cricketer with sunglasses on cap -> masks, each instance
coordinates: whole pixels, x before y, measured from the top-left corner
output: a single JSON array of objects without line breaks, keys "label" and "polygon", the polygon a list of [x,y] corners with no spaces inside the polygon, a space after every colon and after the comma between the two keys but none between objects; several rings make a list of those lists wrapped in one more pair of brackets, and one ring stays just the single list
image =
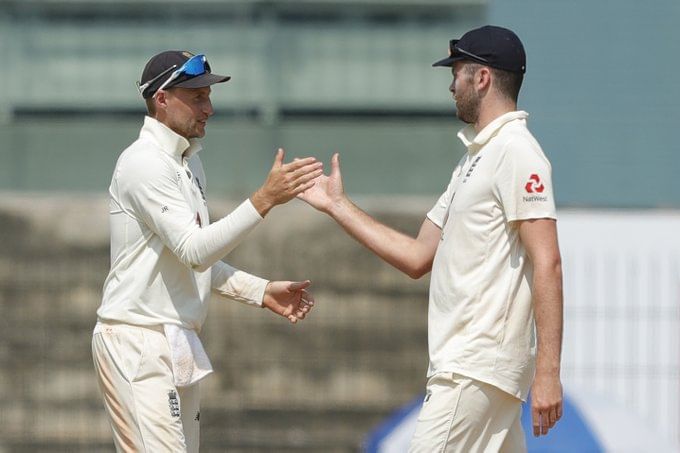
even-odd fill
[{"label": "cricketer with sunglasses on cap", "polygon": [[199,155],[207,121],[213,113],[210,85],[227,81],[230,77],[213,74],[205,57],[181,51],[165,51],[151,58],[143,70],[139,90],[147,105],[148,112],[138,138],[119,156],[110,186],[111,269],[105,282],[92,342],[94,365],[118,452],[195,452],[199,451],[199,381],[213,370],[198,335],[205,320],[211,292],[256,307],[266,308],[294,323],[305,318],[314,302],[308,290],[310,281],[268,281],[232,267],[220,260],[252,231],[273,207],[288,201],[314,184],[314,178],[321,174],[321,163],[310,157],[284,163],[284,152],[280,149],[275,157],[273,166],[262,186],[227,216],[210,223],[206,200],[206,179]]},{"label": "cricketer with sunglasses on cap", "polygon": [[429,371],[426,393],[409,451],[414,452],[521,452],[527,450],[521,423],[521,404],[531,391],[534,436],[545,435],[562,415],[562,390],[560,376],[562,324],[562,281],[560,251],[558,247],[550,163],[527,127],[527,112],[517,110],[517,99],[527,63],[522,43],[512,31],[500,27],[486,26],[472,30],[450,43],[449,56],[433,64],[452,68],[453,81],[449,87],[457,108],[457,116],[468,125],[457,134],[468,150],[454,169],[450,183],[426,217],[415,240],[380,223],[355,206],[344,193],[338,155],[333,155],[330,176],[320,176],[315,186],[298,196],[337,221],[347,232],[381,258],[415,279],[431,271],[428,318]]}]

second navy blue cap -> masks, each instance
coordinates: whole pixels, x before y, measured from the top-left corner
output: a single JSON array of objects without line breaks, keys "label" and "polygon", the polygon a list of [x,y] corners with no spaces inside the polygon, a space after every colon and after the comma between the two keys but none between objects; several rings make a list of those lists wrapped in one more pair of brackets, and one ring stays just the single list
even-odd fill
[{"label": "second navy blue cap", "polygon": [[434,63],[433,66],[446,66],[451,67],[455,61],[464,60],[470,60],[494,68],[524,74],[526,70],[526,57],[523,44],[515,33],[508,29],[496,26],[487,25],[482,27],[469,31],[460,38],[451,40],[449,44],[449,56]]}]

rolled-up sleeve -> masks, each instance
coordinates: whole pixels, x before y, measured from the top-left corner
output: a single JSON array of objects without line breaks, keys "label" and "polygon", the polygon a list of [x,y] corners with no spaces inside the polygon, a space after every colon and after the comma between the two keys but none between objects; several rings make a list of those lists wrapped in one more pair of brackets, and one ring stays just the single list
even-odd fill
[{"label": "rolled-up sleeve", "polygon": [[217,261],[211,268],[211,280],[213,292],[230,299],[250,305],[258,306],[262,306],[263,299],[266,288],[269,281],[237,269],[221,261]]}]

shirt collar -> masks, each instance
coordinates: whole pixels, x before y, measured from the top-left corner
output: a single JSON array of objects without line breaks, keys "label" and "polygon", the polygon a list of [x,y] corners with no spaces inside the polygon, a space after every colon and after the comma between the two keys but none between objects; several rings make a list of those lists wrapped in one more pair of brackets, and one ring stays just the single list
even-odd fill
[{"label": "shirt collar", "polygon": [[181,161],[182,157],[188,158],[202,149],[202,145],[199,139],[187,139],[181,136],[164,124],[149,116],[145,116],[144,124],[140,132],[140,137],[144,136],[148,136],[157,143],[158,143],[163,151]]},{"label": "shirt collar", "polygon": [[528,113],[524,111],[514,111],[503,114],[485,126],[478,134],[471,123],[457,133],[459,138],[467,148],[469,153],[473,154],[477,152],[507,123],[516,120],[524,120],[528,117]]}]

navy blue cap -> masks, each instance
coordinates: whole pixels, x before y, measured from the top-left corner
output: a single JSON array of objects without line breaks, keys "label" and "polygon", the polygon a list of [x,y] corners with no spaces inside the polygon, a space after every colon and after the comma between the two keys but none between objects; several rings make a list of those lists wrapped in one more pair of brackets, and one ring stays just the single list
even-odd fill
[{"label": "navy blue cap", "polygon": [[446,66],[451,67],[455,61],[466,60],[473,61],[494,68],[524,74],[526,70],[526,56],[522,43],[515,33],[508,29],[496,26],[487,25],[482,27],[469,31],[460,38],[451,40],[449,44],[449,56],[434,63],[433,66]]},{"label": "navy blue cap", "polygon": [[[141,77],[140,85],[153,81],[149,86],[144,89],[142,95],[146,99],[151,98],[162,84],[172,75],[172,69],[181,67],[190,58],[194,56],[192,52],[176,50],[169,50],[160,53],[152,57],[146,64]],[[195,88],[199,88],[230,80],[231,76],[225,76],[211,73],[210,65],[206,61],[205,66],[206,72],[197,76],[181,76],[175,81],[168,85],[166,88],[176,87]]]}]

